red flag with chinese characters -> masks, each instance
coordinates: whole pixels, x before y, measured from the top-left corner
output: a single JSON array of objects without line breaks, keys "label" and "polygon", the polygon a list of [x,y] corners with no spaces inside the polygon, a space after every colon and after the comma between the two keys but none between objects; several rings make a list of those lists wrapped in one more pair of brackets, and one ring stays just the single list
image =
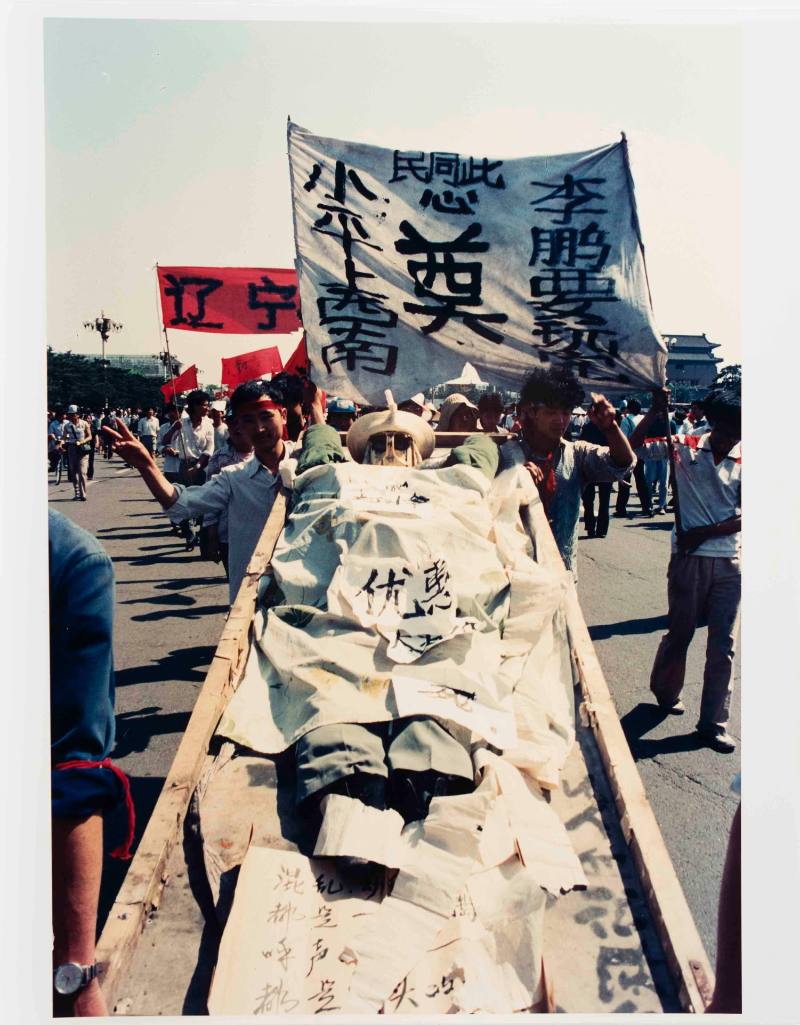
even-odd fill
[{"label": "red flag with chinese characters", "polygon": [[196,365],[193,365],[171,381],[165,382],[160,388],[166,399],[171,402],[173,395],[173,383],[174,385],[174,393],[179,394],[193,390],[198,389],[197,370]]},{"label": "red flag with chinese characters", "polygon": [[241,334],[257,334],[266,333],[289,334],[301,328],[298,312],[299,302],[297,275],[294,269],[181,267],[159,267],[157,267],[163,327],[193,331]]},{"label": "red flag with chinese characters", "polygon": [[307,354],[305,332],[301,338],[296,348],[284,366],[284,370],[290,373],[297,374],[301,372],[305,373],[308,369],[308,358]]},{"label": "red flag with chinese characters", "polygon": [[228,358],[222,358],[222,366],[221,383],[232,389],[242,383],[260,378],[264,375],[280,373],[283,367],[278,347],[270,347]]}]

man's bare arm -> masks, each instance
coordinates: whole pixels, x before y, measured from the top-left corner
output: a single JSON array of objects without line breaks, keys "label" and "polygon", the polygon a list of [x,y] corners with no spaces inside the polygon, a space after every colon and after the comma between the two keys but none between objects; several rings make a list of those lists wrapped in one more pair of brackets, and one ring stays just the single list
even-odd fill
[{"label": "man's bare arm", "polygon": [[[95,962],[95,936],[103,852],[103,821],[101,815],[95,814],[83,819],[67,818],[54,818],[52,829],[53,880],[52,887],[54,943],[54,966],[70,962],[88,966]],[[108,1012],[97,978],[74,997],[56,997],[55,1009],[58,1015],[105,1016]]]}]

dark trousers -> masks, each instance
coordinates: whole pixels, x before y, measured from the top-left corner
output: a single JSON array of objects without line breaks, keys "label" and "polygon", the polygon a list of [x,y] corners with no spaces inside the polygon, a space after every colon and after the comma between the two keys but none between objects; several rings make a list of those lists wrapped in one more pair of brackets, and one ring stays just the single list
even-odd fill
[{"label": "dark trousers", "polygon": [[[584,490],[582,495],[584,514],[584,525],[589,536],[605,537],[607,533],[609,524],[609,509],[612,483],[590,483]],[[594,511],[595,491],[597,491],[598,505],[596,516]]]},{"label": "dark trousers", "polygon": [[713,732],[721,732],[727,727],[733,683],[733,671],[741,601],[741,573],[739,560],[735,558],[688,555],[672,555],[668,570],[668,629],[659,646],[651,673],[650,688],[660,703],[672,704],[679,698],[684,684],[687,651],[699,623],[704,620],[708,626],[705,668],[698,726]]},{"label": "dark trousers", "polygon": [[[652,505],[649,485],[646,482],[643,463],[638,461],[633,472],[633,480],[642,509],[643,513],[649,515]],[[617,496],[615,510],[618,515],[625,515],[627,511],[627,505],[631,490],[631,475],[629,474],[618,484]]]},{"label": "dark trousers", "polygon": [[88,473],[87,476],[89,480],[93,480],[96,439],[96,435],[93,435],[89,451]]}]

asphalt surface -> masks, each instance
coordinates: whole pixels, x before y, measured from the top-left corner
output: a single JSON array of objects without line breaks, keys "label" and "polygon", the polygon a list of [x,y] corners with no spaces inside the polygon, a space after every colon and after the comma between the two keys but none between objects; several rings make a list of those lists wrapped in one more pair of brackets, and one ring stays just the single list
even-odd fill
[{"label": "asphalt surface", "polygon": [[[647,518],[637,515],[629,520],[612,519],[607,538],[579,541],[579,594],[584,615],[649,798],[712,964],[715,958],[718,893],[729,828],[738,802],[729,785],[740,768],[739,754],[721,755],[699,746],[693,734],[701,692],[706,630],[699,629],[689,652],[684,699],[688,712],[682,717],[663,717],[655,707],[647,685],[655,652],[666,625],[666,574],[672,517]],[[129,776],[137,813],[137,843],[154,806],[212,658],[227,610],[227,585],[222,566],[200,560],[196,551],[188,554],[135,471],[125,468],[117,457],[108,462],[99,457],[86,502],[73,502],[71,484],[48,487],[53,506],[98,537],[114,563],[116,586],[115,642],[117,733],[112,757]],[[99,915],[101,926],[130,863],[106,860]],[[738,659],[730,733],[740,738]],[[118,844],[124,823],[121,815],[107,824],[107,847]],[[638,501],[633,497],[628,509],[638,514]]]},{"label": "asphalt surface", "polygon": [[[740,750],[724,756],[701,746],[694,732],[699,710],[708,629],[698,629],[689,650],[683,699],[687,712],[682,716],[665,716],[659,711],[649,690],[649,677],[658,644],[666,629],[667,581],[672,516],[642,517],[635,497],[627,508],[635,514],[633,519],[611,519],[609,534],[603,539],[587,539],[582,529],[579,542],[578,583],[579,600],[600,662],[641,777],[713,968],[716,954],[716,930],[719,889],[730,827],[739,799],[730,789],[735,774],[740,772]],[[741,736],[740,685],[740,657],[737,652],[729,732],[738,743]]]}]

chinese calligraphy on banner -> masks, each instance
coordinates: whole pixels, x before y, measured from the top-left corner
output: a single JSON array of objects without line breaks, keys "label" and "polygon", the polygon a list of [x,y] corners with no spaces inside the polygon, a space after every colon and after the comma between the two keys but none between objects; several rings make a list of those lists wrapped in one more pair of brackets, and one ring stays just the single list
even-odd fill
[{"label": "chinese calligraphy on banner", "polygon": [[448,152],[399,151],[318,137],[291,123],[289,136],[300,294],[309,355],[315,380],[328,391],[366,402],[381,403],[388,386],[400,400],[423,388],[455,376],[468,360],[493,384],[518,389],[523,375],[535,366],[567,366],[596,387],[650,387],[664,383],[667,351],[653,320],[624,141],[590,151],[566,155],[499,160]]},{"label": "chinese calligraphy on banner", "polygon": [[179,267],[159,267],[158,271],[163,327],[193,331],[244,334],[276,333],[289,334],[301,328],[298,312],[297,275],[294,269]]}]

